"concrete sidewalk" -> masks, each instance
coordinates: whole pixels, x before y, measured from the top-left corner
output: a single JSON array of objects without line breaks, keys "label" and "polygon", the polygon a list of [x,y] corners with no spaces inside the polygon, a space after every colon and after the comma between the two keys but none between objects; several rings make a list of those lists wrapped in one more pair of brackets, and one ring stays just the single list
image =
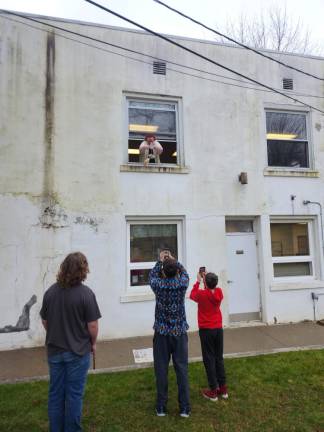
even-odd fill
[{"label": "concrete sidewalk", "polygon": [[[294,324],[280,325],[256,325],[245,327],[225,328],[225,357],[233,357],[257,355],[286,351],[306,349],[324,349],[324,327],[312,322]],[[0,383],[46,379],[48,372],[45,348],[42,347],[7,351],[0,351]],[[99,342],[97,346],[96,367],[94,373],[118,371],[144,367],[140,364],[135,364],[132,350],[152,347],[152,336],[148,336]],[[190,361],[201,361],[201,353],[198,332],[189,333],[189,353]],[[147,363],[143,366],[152,366]]]}]

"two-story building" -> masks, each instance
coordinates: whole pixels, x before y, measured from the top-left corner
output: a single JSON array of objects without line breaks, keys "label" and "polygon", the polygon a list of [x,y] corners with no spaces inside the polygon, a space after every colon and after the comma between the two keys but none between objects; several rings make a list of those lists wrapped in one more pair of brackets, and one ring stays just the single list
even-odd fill
[{"label": "two-story building", "polygon": [[[186,266],[194,283],[199,265],[217,273],[225,296],[222,311],[225,325],[296,322],[324,318],[324,297],[313,298],[324,292],[323,228],[324,180],[324,89],[320,81],[261,57],[242,48],[200,40],[172,37],[178,42],[230,68],[295,98],[296,102],[242,79],[145,32],[93,24],[30,15],[25,18],[2,13],[0,17],[0,287],[0,349],[43,344],[44,338],[39,315],[43,293],[54,282],[58,266],[68,252],[80,250],[88,256],[91,272],[87,282],[96,294],[103,316],[100,322],[100,339],[106,339],[151,334],[154,314],[154,297],[148,285],[148,273],[157,259],[159,250],[166,247]],[[300,69],[324,78],[324,59],[316,57],[270,52],[271,56]],[[154,134],[163,147],[159,163],[142,164],[139,157],[139,146],[146,134]],[[185,304],[191,330],[197,330],[196,305],[188,299]],[[17,321],[21,314],[25,320],[25,328]]]}]

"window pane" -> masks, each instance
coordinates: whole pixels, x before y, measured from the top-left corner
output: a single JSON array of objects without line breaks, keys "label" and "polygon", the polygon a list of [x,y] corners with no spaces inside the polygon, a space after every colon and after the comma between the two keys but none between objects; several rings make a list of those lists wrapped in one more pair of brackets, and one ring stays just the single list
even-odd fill
[{"label": "window pane", "polygon": [[306,115],[304,114],[289,113],[277,112],[266,112],[267,139],[278,139],[276,140],[285,139],[291,140],[296,139],[303,140],[307,140],[306,123]]},{"label": "window pane", "polygon": [[[160,163],[167,164],[177,164],[177,141],[164,141],[159,143],[163,146],[163,151],[160,157]],[[131,162],[136,162],[136,163],[140,162],[139,147],[143,139],[137,140],[139,139],[129,139],[128,144],[128,161]],[[151,159],[149,163],[154,165],[155,161]]]},{"label": "window pane", "polygon": [[143,139],[146,134],[151,133],[156,135],[158,140],[176,140],[176,115],[175,111],[170,111],[159,108],[160,109],[149,108],[133,107],[129,106],[129,137],[134,138]]},{"label": "window pane", "polygon": [[299,263],[274,263],[274,277],[278,277],[299,276],[307,276],[312,275],[311,267],[311,263],[309,262],[303,262]]},{"label": "window pane", "polygon": [[251,221],[244,221],[234,220],[230,221],[230,220],[225,222],[226,226],[226,231],[227,233],[244,232],[253,232],[253,222]]},{"label": "window pane", "polygon": [[293,167],[297,168],[300,167],[305,168],[309,167],[308,152],[308,143],[306,142],[291,141],[279,140],[267,140],[268,160],[268,166],[289,167]]},{"label": "window pane", "polygon": [[[153,165],[157,163],[168,164],[178,164],[177,148],[176,115],[176,103],[166,103],[150,101],[144,101],[128,100],[128,114],[129,122],[128,127],[129,131],[128,148],[128,161],[138,163],[147,163]],[[139,147],[144,138],[148,134],[155,135],[157,140],[163,146],[163,151],[158,158],[153,158],[153,151],[151,148],[152,156],[146,157],[143,153],[140,157],[139,151]]]},{"label": "window pane", "polygon": [[134,269],[130,271],[130,276],[131,286],[139,286],[148,285],[149,283],[149,278],[148,280],[150,269]]},{"label": "window pane", "polygon": [[130,262],[153,262],[158,260],[160,251],[164,249],[169,249],[172,255],[176,258],[178,253],[177,242],[177,224],[135,224],[130,226]]},{"label": "window pane", "polygon": [[272,255],[273,257],[284,256],[298,256],[309,255],[308,223],[272,223],[270,227],[271,229],[271,235]]},{"label": "window pane", "polygon": [[160,103],[152,102],[131,101],[130,101],[129,102],[129,106],[132,108],[151,109],[161,109],[165,111],[175,111],[175,104]]}]

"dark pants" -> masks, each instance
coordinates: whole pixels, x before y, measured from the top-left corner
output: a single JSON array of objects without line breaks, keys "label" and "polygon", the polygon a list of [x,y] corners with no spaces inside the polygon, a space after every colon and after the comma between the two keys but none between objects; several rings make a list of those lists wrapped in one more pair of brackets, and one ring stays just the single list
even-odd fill
[{"label": "dark pants", "polygon": [[225,385],[226,381],[223,357],[223,331],[222,327],[217,329],[200,329],[199,331],[203,360],[207,376],[209,386],[211,390],[215,390],[219,386]]},{"label": "dark pants", "polygon": [[168,376],[169,364],[171,355],[176,375],[178,388],[178,399],[180,410],[190,409],[189,394],[188,369],[188,337],[186,333],[179,336],[162,335],[156,332],[153,339],[154,367],[156,380],[157,394],[157,407],[166,407],[168,396]]},{"label": "dark pants", "polygon": [[48,358],[50,378],[48,408],[50,432],[81,432],[82,400],[86,381],[87,373],[90,363],[90,354],[88,353],[82,357],[70,352],[62,352]]}]

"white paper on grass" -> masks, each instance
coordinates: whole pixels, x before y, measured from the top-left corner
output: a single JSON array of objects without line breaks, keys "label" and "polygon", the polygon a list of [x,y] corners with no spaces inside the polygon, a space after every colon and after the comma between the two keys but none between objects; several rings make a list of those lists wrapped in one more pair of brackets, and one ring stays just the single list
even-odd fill
[{"label": "white paper on grass", "polygon": [[133,351],[134,359],[135,363],[146,363],[153,362],[153,348],[147,348],[143,349],[139,349],[137,350],[133,349]]}]

